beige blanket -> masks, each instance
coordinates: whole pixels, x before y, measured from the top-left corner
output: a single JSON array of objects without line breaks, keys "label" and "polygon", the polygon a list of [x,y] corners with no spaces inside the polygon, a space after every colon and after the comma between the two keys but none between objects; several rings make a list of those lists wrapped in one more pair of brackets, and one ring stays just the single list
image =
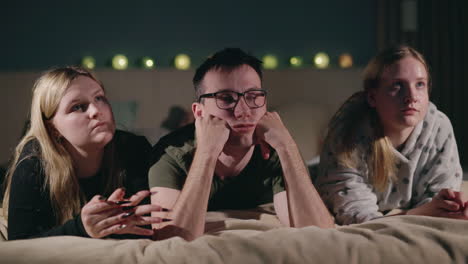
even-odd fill
[{"label": "beige blanket", "polygon": [[[126,263],[466,263],[468,259],[468,221],[416,216],[395,216],[378,219],[363,224],[340,227],[336,229],[320,229],[313,226],[299,229],[280,227],[278,220],[266,207],[259,211],[237,212],[209,213],[207,226],[208,234],[192,242],[187,242],[179,238],[174,238],[162,241],[138,240],[109,240],[74,237],[55,237],[16,241],[0,242],[0,263],[107,263],[111,264]],[[248,221],[242,218],[253,218]]]}]

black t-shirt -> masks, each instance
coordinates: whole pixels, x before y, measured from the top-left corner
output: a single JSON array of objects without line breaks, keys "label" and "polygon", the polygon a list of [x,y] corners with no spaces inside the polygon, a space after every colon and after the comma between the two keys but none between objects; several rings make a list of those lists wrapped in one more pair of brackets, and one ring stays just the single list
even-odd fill
[{"label": "black t-shirt", "polygon": [[[262,204],[273,202],[274,195],[285,190],[282,168],[278,154],[272,148],[269,159],[266,160],[262,158],[260,147],[256,146],[253,154],[249,162],[243,170],[237,175],[233,177],[222,179],[215,175],[211,185],[206,187],[211,189],[208,204],[208,211],[212,211],[232,209],[243,209],[254,208]],[[192,124],[175,131],[161,139],[153,148],[153,162],[156,162],[151,168],[148,176],[150,187],[164,187],[178,190],[182,190],[184,184],[191,166],[195,151],[196,146],[195,131],[195,126]]]},{"label": "black t-shirt", "polygon": [[[34,140],[27,143],[24,148],[12,177],[9,202],[8,217],[8,240],[64,235],[81,236],[88,237],[82,223],[80,214],[60,225],[57,221],[49,195],[49,190],[44,184],[45,177],[41,160],[38,142]],[[151,147],[146,138],[117,130],[114,136],[116,159],[120,169],[120,173],[124,173],[124,186],[128,196],[138,191],[148,189],[147,177]],[[92,177],[79,180],[80,188],[88,201],[97,194],[107,196],[111,193],[104,193],[104,187],[102,173],[99,173]],[[146,203],[150,200],[146,199]]]}]

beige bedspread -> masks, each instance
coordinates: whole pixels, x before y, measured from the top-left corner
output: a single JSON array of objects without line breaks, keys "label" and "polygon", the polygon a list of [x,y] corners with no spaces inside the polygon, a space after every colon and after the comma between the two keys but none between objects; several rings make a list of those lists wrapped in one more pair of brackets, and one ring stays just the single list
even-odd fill
[{"label": "beige bedspread", "polygon": [[[395,216],[383,218],[362,224],[342,227],[327,230],[314,227],[299,228],[281,228],[276,217],[270,213],[269,208],[264,208],[260,211],[240,212],[209,213],[207,226],[208,234],[192,242],[187,242],[179,238],[174,238],[162,241],[140,240],[109,240],[74,237],[55,237],[16,241],[0,242],[0,263],[149,263],[468,263],[468,221],[416,216]],[[254,218],[247,221],[243,218]]]}]

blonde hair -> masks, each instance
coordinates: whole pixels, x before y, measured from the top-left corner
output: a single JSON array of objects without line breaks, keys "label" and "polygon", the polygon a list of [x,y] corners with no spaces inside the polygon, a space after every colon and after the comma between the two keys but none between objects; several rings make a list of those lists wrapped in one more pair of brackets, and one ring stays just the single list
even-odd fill
[{"label": "blonde hair", "polygon": [[[358,151],[356,141],[358,136],[357,132],[354,128],[359,126],[366,119],[370,122],[372,130],[370,141],[368,145],[370,154],[367,163],[369,166],[369,177],[373,185],[377,190],[382,191],[386,188],[388,182],[396,177],[396,161],[391,149],[392,145],[388,138],[384,135],[382,127],[377,113],[374,108],[370,107],[367,101],[367,94],[370,90],[379,88],[381,76],[385,69],[403,58],[410,56],[421,62],[425,67],[428,77],[428,88],[431,84],[428,66],[423,56],[416,50],[408,46],[401,45],[386,49],[380,53],[369,62],[364,71],[364,82],[363,80],[364,91],[359,92],[350,97],[340,108],[333,118],[329,125],[329,132],[328,137],[338,140],[336,156],[340,165],[349,168],[357,168],[359,159],[356,155]],[[346,135],[343,137],[338,135]]]},{"label": "blonde hair", "polygon": [[[94,75],[87,70],[77,67],[64,67],[51,70],[40,76],[34,85],[30,115],[30,126],[26,133],[20,141],[15,150],[14,156],[6,175],[5,195],[3,203],[4,216],[7,216],[12,177],[18,164],[22,161],[36,155],[40,160],[45,177],[43,188],[49,190],[50,198],[58,223],[62,224],[79,212],[86,199],[81,190],[74,171],[73,160],[61,142],[55,138],[48,123],[54,116],[61,100],[72,81],[81,75],[96,81],[104,91],[102,83],[96,79]],[[103,163],[105,192],[108,193],[122,184],[122,178],[113,176],[118,168],[114,168],[114,145],[112,140],[105,148]],[[30,153],[19,160],[26,144],[32,141],[37,141],[39,149],[36,153]]]}]

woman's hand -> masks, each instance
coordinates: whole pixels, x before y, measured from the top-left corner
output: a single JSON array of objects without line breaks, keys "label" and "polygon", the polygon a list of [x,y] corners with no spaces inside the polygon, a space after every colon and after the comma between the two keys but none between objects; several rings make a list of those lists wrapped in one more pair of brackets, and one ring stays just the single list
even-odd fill
[{"label": "woman's hand", "polygon": [[101,238],[113,234],[132,234],[145,236],[149,236],[153,235],[153,230],[139,227],[141,225],[148,225],[162,222],[163,218],[146,216],[152,212],[163,211],[162,207],[155,205],[138,205],[144,198],[150,195],[150,191],[140,191],[127,200],[122,200],[126,192],[122,187],[113,192],[111,196],[107,199],[102,196],[97,195],[82,208],[81,217],[84,227],[89,236],[95,238]]},{"label": "woman's hand", "polygon": [[432,201],[416,208],[412,209],[407,212],[408,215],[421,215],[430,216],[451,218],[460,219],[468,219],[468,203],[464,197],[462,192],[458,192],[450,189],[442,189],[432,200]]}]

